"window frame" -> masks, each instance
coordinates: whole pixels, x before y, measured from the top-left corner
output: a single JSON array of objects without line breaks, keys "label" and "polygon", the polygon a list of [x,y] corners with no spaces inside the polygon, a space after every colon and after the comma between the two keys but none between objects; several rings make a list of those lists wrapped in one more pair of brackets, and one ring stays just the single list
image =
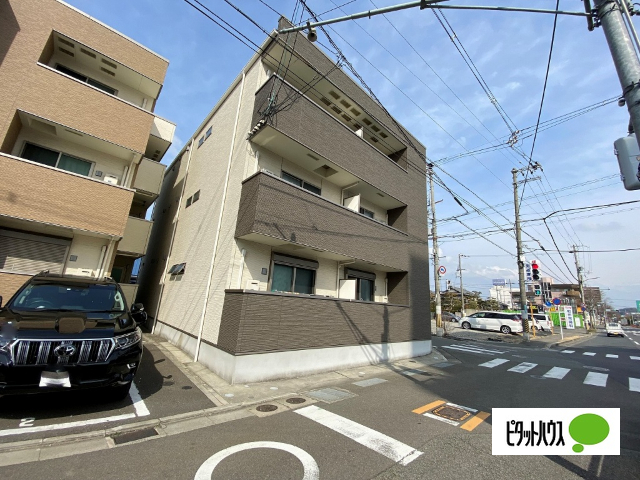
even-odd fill
[{"label": "window frame", "polygon": [[[41,145],[34,142],[27,141],[25,140],[20,153],[20,158],[42,165],[58,170],[88,178],[92,177],[94,172],[96,163],[90,160],[78,157],[78,156],[69,154],[62,151]],[[27,145],[30,145],[47,150],[58,153],[58,156],[56,160],[56,165],[54,166],[47,165],[25,157],[24,155]],[[85,162],[90,164],[89,172],[85,175],[84,175],[60,168],[58,166],[60,162],[62,155],[73,158],[77,160]]]},{"label": "window frame", "polygon": [[211,136],[212,132],[212,126],[210,126],[206,131],[205,133],[204,140],[208,139]]},{"label": "window frame", "polygon": [[359,208],[359,213],[362,215],[366,216],[366,217],[371,219],[375,219],[375,213],[372,211],[368,209],[361,206]]},{"label": "window frame", "polygon": [[200,190],[199,190],[195,192],[192,197],[193,199],[192,204],[198,201],[200,197]]},{"label": "window frame", "polygon": [[[282,293],[298,295],[316,295],[317,270],[313,268],[305,268],[300,266],[296,266],[275,260],[272,255],[269,280],[268,285],[268,291],[271,293]],[[275,265],[280,265],[292,268],[293,272],[290,286],[291,290],[287,291],[283,291],[279,290],[277,291],[272,290],[275,270]],[[307,270],[312,272],[312,282],[311,293],[303,293],[295,291],[296,278],[298,269]],[[283,254],[278,255],[289,256]],[[298,257],[290,257],[295,259]],[[306,258],[301,260],[307,260]]]},{"label": "window frame", "polygon": [[[118,96],[118,90],[114,88],[109,85],[99,81],[95,79],[70,68],[65,65],[56,62],[54,69],[59,72],[81,82],[94,87],[102,91],[103,92],[113,96]],[[66,70],[76,75],[73,75],[59,69],[59,66]],[[83,79],[78,77],[83,77]]]},{"label": "window frame", "polygon": [[[281,174],[280,178],[286,182],[296,186],[316,195],[321,196],[321,191],[323,190],[319,187],[310,182],[308,182],[284,170],[281,170]],[[284,178],[284,174],[300,182],[300,184],[297,184]],[[318,193],[309,189],[308,186],[318,191]]]}]

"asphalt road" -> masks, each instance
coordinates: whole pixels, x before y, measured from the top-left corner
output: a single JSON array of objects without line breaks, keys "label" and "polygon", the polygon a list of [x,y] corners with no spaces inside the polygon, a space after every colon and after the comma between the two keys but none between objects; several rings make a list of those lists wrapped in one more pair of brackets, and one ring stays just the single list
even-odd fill
[{"label": "asphalt road", "polygon": [[[232,421],[172,435],[123,444],[108,450],[0,468],[0,475],[14,479],[41,478],[44,470],[48,479],[77,478],[195,479],[300,479],[316,470],[320,476],[311,478],[338,479],[504,479],[640,479],[640,392],[630,390],[629,378],[640,378],[640,352],[640,347],[627,338],[609,338],[600,334],[581,343],[557,349],[534,349],[479,342],[460,342],[434,338],[434,343],[448,360],[440,364],[378,375],[362,382],[348,377],[332,386],[333,390],[304,392],[308,401],[298,405],[282,402],[274,414],[252,415]],[[470,431],[444,421],[424,416],[413,411],[434,402],[448,402],[486,413],[497,407],[612,407],[621,409],[621,456],[491,456],[492,416],[487,418]],[[584,383],[590,372],[606,375],[603,386]],[[546,378],[545,374],[554,368],[567,369],[562,378]],[[524,373],[509,370],[524,362],[535,365]],[[480,365],[496,359],[505,360],[492,368]]]}]

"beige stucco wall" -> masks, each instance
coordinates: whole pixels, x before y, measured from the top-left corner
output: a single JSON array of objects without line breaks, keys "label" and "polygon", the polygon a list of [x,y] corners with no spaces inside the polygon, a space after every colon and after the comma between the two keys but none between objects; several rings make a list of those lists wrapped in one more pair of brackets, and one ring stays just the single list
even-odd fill
[{"label": "beige stucco wall", "polygon": [[[99,268],[100,255],[102,246],[108,246],[108,241],[104,238],[93,237],[84,235],[74,235],[69,251],[64,271],[65,274],[76,275],[96,276]],[[73,262],[68,259],[73,255],[77,256],[77,260]]]}]

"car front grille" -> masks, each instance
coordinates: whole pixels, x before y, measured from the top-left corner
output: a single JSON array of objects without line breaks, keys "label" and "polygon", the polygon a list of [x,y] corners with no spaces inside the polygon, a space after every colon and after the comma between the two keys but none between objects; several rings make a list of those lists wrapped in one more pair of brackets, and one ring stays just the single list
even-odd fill
[{"label": "car front grille", "polygon": [[115,347],[114,341],[110,339],[102,339],[98,340],[60,340],[56,341],[36,340],[19,340],[13,345],[12,350],[14,365],[68,365],[97,364],[105,362]]}]

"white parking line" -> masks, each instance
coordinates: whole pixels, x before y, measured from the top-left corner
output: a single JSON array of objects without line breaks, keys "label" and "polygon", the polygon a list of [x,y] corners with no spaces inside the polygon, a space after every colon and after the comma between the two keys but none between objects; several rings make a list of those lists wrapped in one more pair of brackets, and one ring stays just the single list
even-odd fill
[{"label": "white parking line", "polygon": [[640,345],[637,341],[634,341],[634,342],[636,345]]},{"label": "white parking line", "polygon": [[523,362],[516,366],[509,369],[508,371],[513,372],[520,373],[524,373],[536,367],[538,365],[534,363]]},{"label": "white parking line", "polygon": [[142,399],[136,386],[133,382],[129,391],[129,395],[133,403],[134,408],[138,417],[151,415],[143,400]]},{"label": "white parking line", "polygon": [[630,359],[633,360],[640,360],[640,357],[638,356],[630,356]]},{"label": "white parking line", "polygon": [[583,383],[588,385],[592,385],[602,387],[606,387],[607,377],[608,379],[608,374],[599,373],[595,372],[589,372],[586,377]]},{"label": "white parking line", "polygon": [[563,353],[568,354],[575,353],[575,351],[571,350],[564,350],[560,352]]},{"label": "white parking line", "polygon": [[554,367],[551,369],[543,375],[543,379],[544,378],[560,379],[559,380],[563,379],[570,370],[571,369],[559,367]]},{"label": "white parking line", "polygon": [[498,358],[481,364],[479,366],[483,367],[492,368],[510,361],[506,359],[502,359]]},{"label": "white parking line", "polygon": [[353,440],[400,464],[404,465],[408,464],[424,453],[411,447],[388,436],[333,413],[322,409],[313,405],[296,410],[295,412]]},{"label": "white parking line", "polygon": [[137,415],[131,412],[130,414],[126,414],[87,420],[57,424],[47,425],[35,427],[1,430],[0,433],[0,437],[28,433],[33,433],[56,430],[78,427],[81,427],[103,423],[108,423],[133,418]]},{"label": "white parking line", "polygon": [[634,378],[629,377],[629,390],[631,391],[640,392],[640,379]]},{"label": "white parking line", "polygon": [[620,357],[616,354],[606,354],[606,357],[609,358],[618,358]]},{"label": "white parking line", "polygon": [[597,354],[593,352],[584,352],[583,355],[590,356],[594,356]]}]

